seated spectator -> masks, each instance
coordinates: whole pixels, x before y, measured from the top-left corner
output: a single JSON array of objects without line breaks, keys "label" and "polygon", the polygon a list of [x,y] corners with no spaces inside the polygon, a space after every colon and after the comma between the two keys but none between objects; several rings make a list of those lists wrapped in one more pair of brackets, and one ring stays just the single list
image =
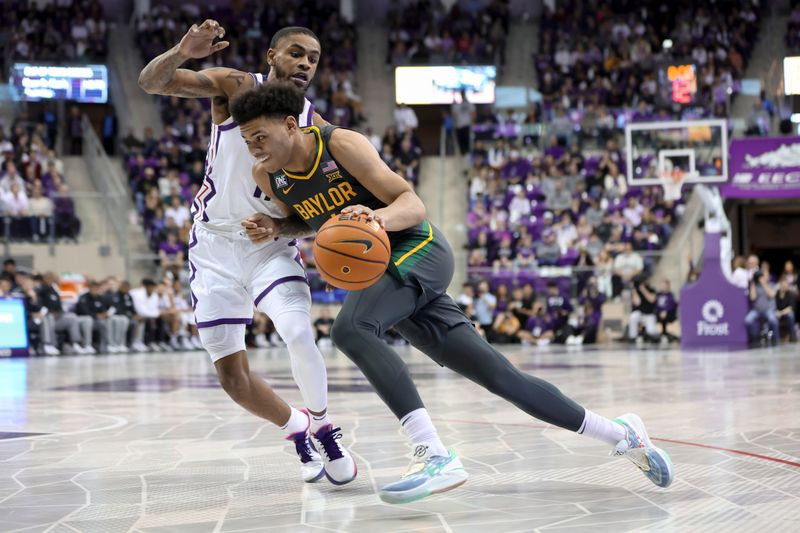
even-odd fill
[{"label": "seated spectator", "polygon": [[34,185],[31,196],[29,200],[29,214],[31,218],[31,233],[35,242],[48,236],[49,219],[53,214],[54,205],[51,199],[43,195],[43,190],[41,182],[37,180]]},{"label": "seated spectator", "polygon": [[0,194],[11,192],[12,185],[16,184],[18,189],[24,191],[26,186],[26,184],[22,176],[19,175],[16,165],[11,161],[7,161],[5,167],[5,172],[2,178],[0,178]]},{"label": "seated spectator", "polygon": [[178,227],[183,226],[185,222],[191,219],[190,211],[183,201],[183,198],[177,194],[171,197],[171,202],[170,206],[166,208],[164,214],[166,218],[172,218]]},{"label": "seated spectator", "polygon": [[[192,307],[191,307],[189,294],[184,289],[179,279],[175,278],[171,283],[172,305],[177,316],[179,324],[177,334],[180,350],[189,351],[202,349],[202,345],[196,325],[196,321]],[[169,280],[165,280],[165,284],[169,284]]]},{"label": "seated spectator", "polygon": [[497,298],[489,291],[489,283],[483,279],[478,285],[477,294],[473,302],[477,322],[488,332],[492,329],[494,312],[497,306]]},{"label": "seated spectator", "polygon": [[731,280],[734,285],[744,290],[748,289],[750,275],[746,267],[746,259],[742,256],[736,256],[733,261],[732,268],[733,266],[732,276]]},{"label": "seated spectator", "polygon": [[568,323],[569,316],[573,309],[569,299],[562,295],[557,284],[553,281],[547,282],[547,291],[545,295],[545,306],[547,314],[551,321],[551,325],[555,335],[554,342],[564,342],[567,336],[567,332],[566,327]]},{"label": "seated spectator", "polygon": [[677,303],[671,289],[669,280],[662,280],[660,289],[656,296],[656,309],[657,319],[662,329],[661,336],[662,340],[672,341],[673,342],[679,339],[667,331],[668,326],[677,320]]},{"label": "seated spectator", "polygon": [[[99,353],[106,353],[107,349],[109,332],[109,306],[101,292],[102,288],[100,283],[96,281],[89,281],[89,291],[80,296],[75,309],[83,328],[84,342],[84,351],[90,354]],[[98,350],[93,347],[93,337],[95,333],[99,336]]]},{"label": "seated spectator", "polygon": [[[631,296],[632,311],[630,315],[627,336],[628,340],[634,340],[638,342],[645,340],[651,342],[656,341],[658,337],[656,307],[657,293],[645,280],[639,279],[635,279],[633,285],[633,290]],[[640,334],[640,324],[644,322],[645,334],[643,338]]]},{"label": "seated spectator", "polygon": [[66,333],[70,345],[66,346],[64,351],[70,350],[76,354],[84,354],[81,344],[81,335],[80,326],[77,315],[72,312],[65,312],[59,290],[59,281],[57,275],[51,272],[46,272],[42,277],[38,287],[39,300],[48,311],[43,318],[42,337],[45,353],[49,355],[58,355],[58,335]]},{"label": "seated spectator", "polygon": [[108,353],[120,353],[128,351],[128,335],[133,315],[135,311],[130,293],[130,285],[126,282],[120,282],[116,277],[112,276],[106,279],[104,296],[109,310],[109,334]]},{"label": "seated spectator", "polygon": [[613,291],[613,297],[619,296],[624,289],[630,287],[631,282],[643,272],[644,266],[643,259],[638,253],[634,252],[632,244],[629,242],[623,245],[623,252],[616,256],[613,263],[613,275],[612,279]]},{"label": "seated spectator", "polygon": [[519,331],[517,335],[524,345],[534,344],[541,347],[548,346],[555,338],[555,333],[552,320],[547,314],[543,306],[538,306],[534,315],[526,323],[524,328]]},{"label": "seated spectator", "polygon": [[573,248],[578,236],[576,227],[572,222],[570,214],[566,213],[561,215],[559,222],[555,227],[556,235],[556,241],[560,249],[560,254],[565,254],[567,250]]},{"label": "seated spectator", "polygon": [[518,333],[520,329],[520,321],[511,310],[507,310],[500,313],[496,316],[491,329],[487,331],[487,340],[492,343],[500,343],[505,344],[519,342]]},{"label": "seated spectator", "polygon": [[135,312],[133,320],[135,326],[134,333],[134,340],[131,347],[135,352],[159,351],[158,342],[161,325],[160,320],[159,295],[156,291],[157,284],[152,279],[143,279],[141,287],[131,290],[130,295],[133,302]]},{"label": "seated spectator", "polygon": [[315,336],[317,344],[323,346],[327,346],[331,345],[331,340],[330,333],[334,320],[331,316],[330,311],[325,305],[320,310],[320,314],[314,322]]},{"label": "seated spectator", "polygon": [[69,190],[66,184],[62,184],[59,188],[58,193],[53,201],[54,205],[54,213],[56,229],[56,237],[63,237],[75,240],[80,232],[81,224],[75,213],[75,208],[73,199],[69,195]]},{"label": "seated spectator", "polygon": [[475,295],[473,286],[470,282],[466,282],[462,284],[462,290],[456,300],[457,304],[464,310],[468,307],[473,305]]},{"label": "seated spectator", "polygon": [[29,200],[24,187],[20,187],[16,182],[12,183],[8,192],[2,192],[2,202],[6,214],[12,217],[26,217],[29,213]]},{"label": "seated spectator", "polygon": [[775,297],[776,305],[776,315],[779,321],[779,325],[783,324],[788,332],[788,335],[791,342],[797,342],[797,328],[795,312],[797,304],[797,293],[791,290],[787,277],[783,276],[780,280],[778,290]]},{"label": "seated spectator", "polygon": [[168,232],[166,241],[162,242],[159,248],[159,256],[161,260],[161,265],[163,269],[182,268],[184,263],[184,245],[177,242],[177,235],[173,232]]},{"label": "seated spectator", "polygon": [[57,352],[50,348],[45,350],[45,346],[52,346],[43,344],[43,317],[46,313],[46,310],[42,304],[33,279],[31,275],[26,272],[18,271],[15,275],[15,280],[16,288],[10,291],[10,296],[24,299],[24,304],[29,346],[35,356],[40,349],[45,355],[57,355]]},{"label": "seated spectator", "polygon": [[543,240],[536,245],[536,258],[539,266],[556,266],[560,257],[560,248],[556,240],[556,233],[551,229],[546,229],[543,233]]},{"label": "seated spectator", "polygon": [[797,293],[800,288],[800,280],[798,277],[794,264],[791,260],[787,260],[784,265],[784,268],[779,279],[787,281],[788,290]]},{"label": "seated spectator", "polygon": [[565,187],[564,179],[556,179],[553,183],[553,189],[551,194],[547,195],[546,202],[548,207],[557,212],[568,210],[571,206],[572,202],[572,197],[569,191]]},{"label": "seated spectator", "polygon": [[526,221],[531,214],[531,201],[527,198],[525,189],[520,188],[511,201],[509,205],[509,221],[512,227],[514,227]]},{"label": "seated spectator", "polygon": [[772,336],[770,341],[776,345],[779,335],[779,325],[776,310],[776,302],[775,298],[776,294],[769,282],[768,277],[759,271],[755,271],[750,281],[748,292],[751,308],[745,319],[745,324],[748,329],[750,341],[757,342],[760,336],[761,328],[761,321],[766,321],[767,325]]},{"label": "seated spectator", "polygon": [[586,301],[579,309],[578,317],[576,319],[574,325],[568,325],[568,334],[565,341],[565,345],[572,345],[595,344],[597,340],[597,334],[601,320],[601,313],[590,301]]}]

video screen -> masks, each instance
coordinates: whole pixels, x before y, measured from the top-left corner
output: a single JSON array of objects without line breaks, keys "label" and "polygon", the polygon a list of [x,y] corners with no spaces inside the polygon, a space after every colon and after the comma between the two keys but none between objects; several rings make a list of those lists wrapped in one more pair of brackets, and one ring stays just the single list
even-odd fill
[{"label": "video screen", "polygon": [[412,105],[449,104],[461,102],[461,89],[466,91],[468,101],[475,104],[489,104],[495,102],[496,67],[492,66],[405,66],[395,68],[396,103]]},{"label": "video screen", "polygon": [[62,66],[16,63],[11,68],[11,74],[9,83],[14,99],[20,101],[36,101],[52,99],[57,100],[67,100],[82,103],[106,103],[108,99],[108,73],[105,65]]},{"label": "video screen", "polygon": [[23,299],[13,298],[0,298],[0,349],[19,349],[28,347],[28,339],[24,303]]}]

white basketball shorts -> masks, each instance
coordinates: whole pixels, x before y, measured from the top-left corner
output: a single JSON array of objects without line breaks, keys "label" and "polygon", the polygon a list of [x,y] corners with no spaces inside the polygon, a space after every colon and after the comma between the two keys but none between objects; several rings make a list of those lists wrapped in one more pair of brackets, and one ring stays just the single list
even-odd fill
[{"label": "white basketball shorts", "polygon": [[310,311],[310,293],[307,279],[296,241],[284,239],[256,245],[242,235],[212,232],[195,224],[191,232],[188,255],[190,272],[190,297],[198,328],[207,328],[225,324],[251,324],[254,305],[274,319],[285,311]]}]

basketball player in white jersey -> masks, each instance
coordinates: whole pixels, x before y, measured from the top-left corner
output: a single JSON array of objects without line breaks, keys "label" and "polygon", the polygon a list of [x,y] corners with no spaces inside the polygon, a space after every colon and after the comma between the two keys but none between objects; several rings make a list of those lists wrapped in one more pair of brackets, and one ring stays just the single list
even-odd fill
[{"label": "basketball player in white jersey", "polygon": [[[324,475],[334,484],[346,484],[356,477],[356,465],[350,454],[340,445],[341,429],[333,426],[327,415],[327,377],[323,358],[315,343],[310,321],[311,298],[306,276],[295,241],[281,238],[254,248],[239,223],[256,212],[275,217],[285,216],[254,183],[250,173],[254,162],[229,111],[229,101],[242,92],[264,82],[285,78],[304,91],[314,77],[321,50],[319,39],[310,29],[299,27],[282,28],[273,36],[267,55],[270,71],[267,77],[228,68],[213,68],[197,71],[179,68],[186,60],[203,58],[228,46],[224,30],[216,21],[206,20],[199,26],[193,25],[177,45],[151,61],[141,72],[138,83],[147,93],[191,98],[212,98],[212,123],[205,178],[192,206],[194,221],[189,244],[190,294],[202,343],[214,362],[221,385],[233,400],[252,413],[281,427],[293,442],[302,465],[301,470],[305,482],[317,481]],[[254,305],[271,318],[290,352],[292,372],[308,409],[297,410],[283,401],[264,380],[250,373],[245,346],[245,325],[251,323]],[[301,125],[325,124],[307,99],[298,120]],[[311,435],[316,440],[318,453],[312,444]]]}]

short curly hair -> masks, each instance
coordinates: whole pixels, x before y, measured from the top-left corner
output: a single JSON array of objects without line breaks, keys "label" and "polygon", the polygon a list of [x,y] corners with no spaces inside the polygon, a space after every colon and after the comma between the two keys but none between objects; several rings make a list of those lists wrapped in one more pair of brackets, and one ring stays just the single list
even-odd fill
[{"label": "short curly hair", "polygon": [[308,35],[320,43],[319,39],[315,33],[307,27],[295,26],[290,26],[279,29],[272,37],[269,47],[272,48],[276,48],[279,43],[283,38],[298,34]]},{"label": "short curly hair", "polygon": [[298,117],[302,113],[305,103],[304,93],[291,82],[283,81],[275,81],[259,85],[243,93],[231,102],[230,111],[235,122],[242,124],[249,122],[260,117],[283,119],[288,116]]}]

